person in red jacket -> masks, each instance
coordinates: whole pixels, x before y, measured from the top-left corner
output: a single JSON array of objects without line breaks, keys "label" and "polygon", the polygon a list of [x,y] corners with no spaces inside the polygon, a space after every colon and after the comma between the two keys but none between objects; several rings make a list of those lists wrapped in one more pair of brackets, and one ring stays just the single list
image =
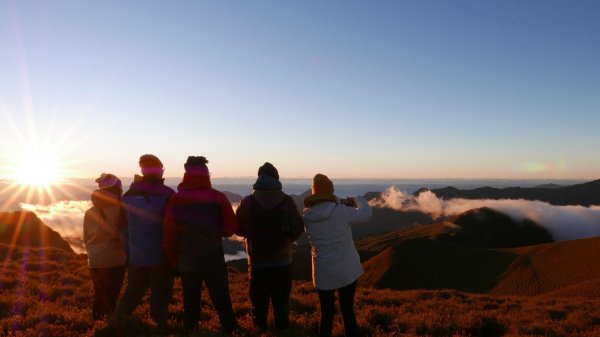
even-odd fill
[{"label": "person in red jacket", "polygon": [[171,197],[167,206],[163,231],[163,246],[169,262],[179,270],[182,282],[184,305],[184,325],[188,335],[198,330],[202,284],[204,282],[209,291],[210,297],[217,312],[223,329],[228,332],[233,332],[239,328],[233,313],[228,284],[228,274],[222,244],[222,237],[230,237],[236,232],[238,223],[232,207],[225,194],[212,188],[206,157],[189,156],[185,165],[185,174],[176,194]]}]

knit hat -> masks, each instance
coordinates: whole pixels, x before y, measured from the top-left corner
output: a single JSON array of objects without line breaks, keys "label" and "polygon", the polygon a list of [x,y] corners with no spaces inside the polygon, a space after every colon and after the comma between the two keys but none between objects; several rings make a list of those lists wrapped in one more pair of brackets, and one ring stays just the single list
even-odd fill
[{"label": "knit hat", "polygon": [[327,201],[336,202],[337,198],[334,194],[334,189],[333,182],[325,175],[321,174],[317,174],[313,179],[312,186],[311,185],[312,195],[305,198],[304,203],[306,207],[311,207],[316,204],[320,202]]},{"label": "knit hat", "polygon": [[274,178],[278,180],[279,180],[279,176],[278,171],[271,163],[267,162],[265,162],[258,170],[258,176],[266,175]]},{"label": "knit hat", "polygon": [[333,194],[334,192],[334,187],[332,181],[325,175],[321,174],[317,174],[313,179],[312,186],[311,185],[312,194]]},{"label": "knit hat", "polygon": [[108,189],[113,187],[122,188],[122,184],[119,178],[118,179],[115,175],[108,173],[102,173],[100,177],[95,180],[95,181],[98,185],[99,190],[100,189]]},{"label": "knit hat", "polygon": [[150,154],[144,154],[139,159],[139,163],[143,176],[149,175],[162,176],[164,169],[163,163],[161,162],[159,158],[154,155]]},{"label": "knit hat", "polygon": [[203,156],[189,156],[184,166],[186,173],[191,173],[197,175],[209,176],[210,174],[207,166],[206,165],[209,161]]}]

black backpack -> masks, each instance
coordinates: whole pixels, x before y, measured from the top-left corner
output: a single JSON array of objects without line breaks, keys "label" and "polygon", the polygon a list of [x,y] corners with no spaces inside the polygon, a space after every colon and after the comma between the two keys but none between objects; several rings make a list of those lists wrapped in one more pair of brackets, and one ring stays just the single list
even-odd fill
[{"label": "black backpack", "polygon": [[278,252],[289,239],[289,220],[288,222],[289,213],[283,207],[290,197],[286,196],[283,200],[274,207],[270,209],[262,208],[253,196],[249,196],[252,203],[250,208],[251,222],[251,227],[248,231],[248,237],[249,253],[264,256],[271,256]]}]

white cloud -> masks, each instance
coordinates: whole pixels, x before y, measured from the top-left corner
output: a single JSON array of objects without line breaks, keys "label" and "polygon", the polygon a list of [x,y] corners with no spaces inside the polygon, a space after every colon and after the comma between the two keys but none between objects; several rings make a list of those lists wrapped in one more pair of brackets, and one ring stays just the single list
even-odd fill
[{"label": "white cloud", "polygon": [[516,220],[528,219],[538,222],[550,232],[556,241],[569,240],[596,236],[600,236],[600,206],[585,207],[581,206],[556,206],[540,201],[505,199],[498,200],[486,199],[457,199],[443,200],[430,191],[425,191],[416,197],[401,191],[393,185],[384,191],[381,198],[370,201],[371,206],[392,208],[401,211],[417,211],[428,214],[436,218],[444,216],[454,216],[469,210],[484,207],[488,207],[509,215]]}]

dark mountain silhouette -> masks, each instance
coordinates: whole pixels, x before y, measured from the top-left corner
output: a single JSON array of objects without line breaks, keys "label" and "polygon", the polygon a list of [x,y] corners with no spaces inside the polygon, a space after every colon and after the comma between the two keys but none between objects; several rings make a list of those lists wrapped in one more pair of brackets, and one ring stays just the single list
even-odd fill
[{"label": "dark mountain silhouette", "polygon": [[47,226],[32,212],[27,212],[20,211],[16,212],[0,212],[0,243],[30,247],[52,247],[64,250],[70,253],[74,253],[68,242],[63,239],[60,234]]},{"label": "dark mountain silhouette", "polygon": [[[528,188],[514,187],[498,189],[500,188],[485,187],[469,190],[461,190],[451,186],[439,189],[430,190],[439,197],[446,199],[460,198],[469,199],[514,199],[537,200],[547,202],[554,205],[578,205],[587,206],[600,204],[600,180],[596,180],[590,182],[563,187],[553,186],[550,188],[547,186]],[[418,195],[428,189],[420,189],[413,194]]]},{"label": "dark mountain silhouette", "polygon": [[418,288],[429,289],[438,289],[447,288],[480,293],[492,291],[512,264],[520,256],[518,252],[498,249],[502,248],[528,246],[544,243],[552,242],[552,238],[546,230],[531,220],[516,221],[504,214],[488,208],[481,208],[469,211],[441,223],[418,226],[367,238],[357,242],[357,248],[364,262],[365,273],[363,283],[379,288],[410,289]]},{"label": "dark mountain silhouette", "polygon": [[454,289],[468,292],[483,293],[492,290],[503,273],[517,256],[510,253],[480,248],[465,247],[458,244],[435,239],[421,238],[415,238],[393,244],[377,255],[364,263],[365,274],[361,279],[361,284],[381,288],[404,289]]},{"label": "dark mountain silhouette", "polygon": [[557,184],[551,183],[547,183],[549,184],[543,184],[535,186],[535,188],[555,189],[565,187],[565,186]]},{"label": "dark mountain silhouette", "polygon": [[457,226],[455,230],[450,230],[446,233],[440,234],[438,238],[444,240],[462,244],[462,245],[483,248],[502,248],[519,247],[544,243],[552,242],[553,238],[548,231],[535,222],[528,219],[517,221],[507,215],[489,208],[485,207],[468,211],[448,220],[447,223],[451,223]]}]

